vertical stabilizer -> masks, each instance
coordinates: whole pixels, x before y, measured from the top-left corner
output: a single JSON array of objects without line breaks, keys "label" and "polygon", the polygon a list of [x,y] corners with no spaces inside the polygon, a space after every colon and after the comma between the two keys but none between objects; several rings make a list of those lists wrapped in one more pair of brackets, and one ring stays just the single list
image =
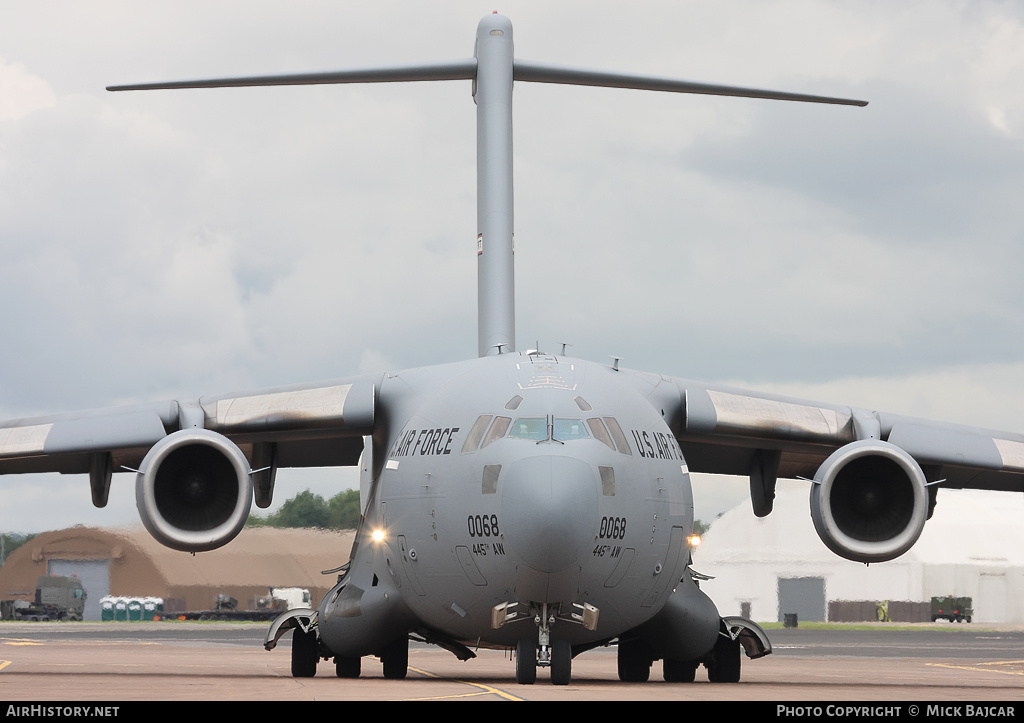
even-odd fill
[{"label": "vertical stabilizer", "polygon": [[478,356],[514,351],[515,346],[513,236],[512,95],[513,73],[513,48],[512,25],[507,18],[495,13],[482,19],[478,26],[476,42],[477,75],[473,94],[477,105],[478,303]]}]

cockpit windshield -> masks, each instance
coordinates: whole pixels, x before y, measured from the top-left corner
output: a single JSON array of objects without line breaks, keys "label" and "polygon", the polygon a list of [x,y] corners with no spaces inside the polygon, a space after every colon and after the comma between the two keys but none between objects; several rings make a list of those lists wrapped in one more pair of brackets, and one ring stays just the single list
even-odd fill
[{"label": "cockpit windshield", "polygon": [[471,453],[505,437],[532,441],[538,443],[550,441],[561,443],[585,439],[596,439],[612,449],[618,449],[622,454],[631,455],[630,448],[616,420],[611,417],[583,419],[556,418],[552,416],[514,419],[501,416],[481,415],[474,423],[462,448],[462,454]]},{"label": "cockpit windshield", "polygon": [[589,434],[583,421],[578,419],[520,418],[513,421],[509,437],[539,442],[550,439],[562,442],[589,438]]},{"label": "cockpit windshield", "polygon": [[554,419],[552,438],[559,441],[567,441],[590,438],[582,420],[572,419]]},{"label": "cockpit windshield", "polygon": [[548,438],[547,431],[547,419],[543,418],[518,418],[512,425],[509,437],[534,441],[543,441]]}]

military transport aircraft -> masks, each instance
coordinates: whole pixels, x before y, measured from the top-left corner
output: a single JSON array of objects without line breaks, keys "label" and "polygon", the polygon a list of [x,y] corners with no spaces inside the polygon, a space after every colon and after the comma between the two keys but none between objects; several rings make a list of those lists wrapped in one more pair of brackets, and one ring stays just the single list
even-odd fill
[{"label": "military transport aircraft", "polygon": [[772,651],[767,636],[754,622],[722,615],[700,588],[687,541],[694,521],[690,471],[749,476],[752,506],[759,517],[771,513],[777,478],[806,478],[810,488],[810,513],[823,543],[843,558],[868,563],[894,559],[914,545],[935,504],[937,487],[1024,490],[1024,436],[716,386],[567,357],[562,349],[517,351],[514,333],[511,98],[513,82],[560,83],[864,106],[857,101],[546,65],[514,59],[511,22],[496,13],[479,22],[473,58],[424,65],[111,87],[116,90],[366,82],[470,80],[477,109],[479,358],[451,364],[248,392],[0,422],[0,474],[51,472],[89,475],[94,505],[105,506],[113,471],[135,471],[137,505],[146,528],[165,546],[193,553],[218,548],[239,534],[252,504],[269,505],[278,468],[360,464],[362,517],[348,562],[317,609],[291,610],[272,623],[264,644],[269,650],[291,629],[293,675],[313,676],[321,659],[333,659],[338,677],[359,676],[362,656],[379,656],[387,679],[407,674],[409,639],[427,641],[469,660],[478,646],[514,649],[517,682],[535,683],[538,667],[547,668],[553,684],[569,683],[573,657],[597,646],[616,644],[620,679],[646,681],[657,659],[667,681],[692,681],[700,664],[714,681],[739,681],[741,650],[754,659]]}]

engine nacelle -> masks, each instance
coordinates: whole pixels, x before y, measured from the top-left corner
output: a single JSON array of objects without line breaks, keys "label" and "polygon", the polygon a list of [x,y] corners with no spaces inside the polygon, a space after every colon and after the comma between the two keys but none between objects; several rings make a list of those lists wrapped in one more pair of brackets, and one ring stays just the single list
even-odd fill
[{"label": "engine nacelle", "polygon": [[212,550],[222,546],[234,538],[245,524],[252,504],[253,488],[249,464],[241,450],[229,439],[218,433],[201,429],[186,429],[172,433],[153,446],[143,460],[136,481],[137,506],[144,525],[159,542],[173,549],[192,552]]},{"label": "engine nacelle", "polygon": [[844,446],[829,456],[817,471],[810,493],[811,515],[818,535],[828,548],[844,558],[865,563],[891,560],[906,552],[919,538],[928,515],[928,498],[925,476],[919,464],[903,449],[881,440],[862,440]]}]

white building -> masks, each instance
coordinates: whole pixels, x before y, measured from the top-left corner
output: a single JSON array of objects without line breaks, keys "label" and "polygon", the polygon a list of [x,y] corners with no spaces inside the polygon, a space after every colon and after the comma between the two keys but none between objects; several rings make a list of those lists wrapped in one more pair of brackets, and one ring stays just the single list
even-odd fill
[{"label": "white building", "polygon": [[715,577],[700,586],[715,602],[723,615],[746,615],[757,621],[780,621],[784,613],[796,612],[800,621],[825,620],[830,601],[880,600],[926,602],[933,596],[972,596],[975,622],[1024,622],[1024,497],[1018,494],[951,490],[940,490],[935,511],[916,545],[906,554],[890,562],[867,565],[844,560],[827,549],[816,534],[810,517],[807,484],[780,485],[773,512],[764,519],[755,518],[747,501],[719,517],[707,531],[702,545],[694,554],[693,570]]}]

